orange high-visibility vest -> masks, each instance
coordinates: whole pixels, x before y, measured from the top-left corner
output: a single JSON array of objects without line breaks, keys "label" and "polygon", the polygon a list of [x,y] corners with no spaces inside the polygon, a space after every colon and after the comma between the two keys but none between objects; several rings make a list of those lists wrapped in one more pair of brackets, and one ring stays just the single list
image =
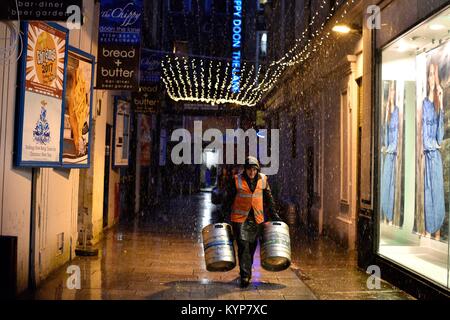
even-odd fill
[{"label": "orange high-visibility vest", "polygon": [[234,176],[236,185],[237,193],[232,209],[231,218],[232,222],[243,223],[245,222],[252,208],[253,209],[256,222],[260,224],[264,222],[263,199],[263,191],[267,186],[267,177],[260,173],[261,179],[258,180],[257,185],[254,192],[252,193],[249,186],[246,181],[242,174]]}]

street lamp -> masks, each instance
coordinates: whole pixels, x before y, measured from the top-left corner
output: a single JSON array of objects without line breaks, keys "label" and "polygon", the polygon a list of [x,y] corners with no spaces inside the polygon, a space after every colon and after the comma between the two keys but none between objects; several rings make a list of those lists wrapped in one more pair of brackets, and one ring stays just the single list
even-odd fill
[{"label": "street lamp", "polygon": [[333,32],[343,34],[351,34],[349,33],[357,34],[361,35],[362,33],[361,27],[357,26],[358,25],[336,24],[332,29]]}]

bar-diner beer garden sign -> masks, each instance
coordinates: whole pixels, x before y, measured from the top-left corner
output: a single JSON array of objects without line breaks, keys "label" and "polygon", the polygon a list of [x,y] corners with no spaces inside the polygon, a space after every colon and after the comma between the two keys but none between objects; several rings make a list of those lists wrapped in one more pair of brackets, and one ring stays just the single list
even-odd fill
[{"label": "bar-diner beer garden sign", "polygon": [[82,0],[1,0],[2,4],[1,3],[2,10],[0,10],[0,20],[17,20],[19,16],[21,20],[62,21],[67,21],[75,11],[73,6],[79,7],[79,12],[81,12],[82,4]]}]

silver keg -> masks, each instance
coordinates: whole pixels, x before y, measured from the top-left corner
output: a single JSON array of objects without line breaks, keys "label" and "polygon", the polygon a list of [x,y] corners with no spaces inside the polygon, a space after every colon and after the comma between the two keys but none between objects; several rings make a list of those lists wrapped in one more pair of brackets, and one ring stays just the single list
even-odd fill
[{"label": "silver keg", "polygon": [[288,225],[283,222],[266,222],[264,227],[260,249],[261,251],[261,265],[265,270],[277,272],[285,270],[291,265],[291,252],[289,228]]},{"label": "silver keg", "polygon": [[202,230],[203,245],[204,249],[206,267],[208,271],[215,272],[226,272],[235,268],[236,264],[235,251],[234,252],[232,229],[230,225],[224,223],[220,224],[213,224],[206,227]]}]

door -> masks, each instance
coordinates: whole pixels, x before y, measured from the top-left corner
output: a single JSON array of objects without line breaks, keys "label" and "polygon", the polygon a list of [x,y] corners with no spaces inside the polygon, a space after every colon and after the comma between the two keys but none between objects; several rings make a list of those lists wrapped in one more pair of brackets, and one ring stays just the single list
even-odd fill
[{"label": "door", "polygon": [[320,234],[319,221],[319,217],[313,217],[317,213],[313,211],[314,197],[314,147],[310,145],[307,149],[306,159],[307,171],[307,179],[306,183],[307,189],[307,225],[309,234],[316,236]]},{"label": "door", "polygon": [[362,109],[363,94],[362,85],[362,78],[358,78],[356,81],[358,86],[358,110],[357,129],[358,127],[357,136],[357,179],[356,183],[357,187],[356,200],[356,206],[357,218],[360,212],[361,206],[361,146],[362,128],[361,124],[362,114]]},{"label": "door", "polygon": [[112,126],[108,124],[106,125],[105,146],[105,156],[104,179],[104,191],[103,214],[103,228],[106,228],[108,225],[108,214],[109,192],[109,180],[111,161],[111,142]]}]

